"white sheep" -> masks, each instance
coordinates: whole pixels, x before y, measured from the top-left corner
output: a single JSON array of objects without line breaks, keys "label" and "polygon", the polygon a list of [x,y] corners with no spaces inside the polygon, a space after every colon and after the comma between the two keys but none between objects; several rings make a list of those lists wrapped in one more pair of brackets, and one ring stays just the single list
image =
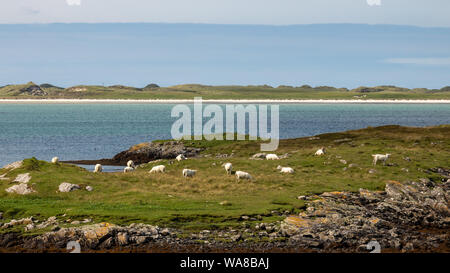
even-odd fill
[{"label": "white sheep", "polygon": [[249,173],[241,171],[236,171],[235,175],[238,180],[242,179],[253,180],[252,176]]},{"label": "white sheep", "polygon": [[134,170],[134,168],[132,167],[128,167],[128,166],[124,168],[124,173],[133,172]]},{"label": "white sheep", "polygon": [[315,156],[320,156],[325,154],[325,147],[322,147],[315,152]]},{"label": "white sheep", "polygon": [[380,154],[375,154],[371,156],[373,157],[373,163],[374,167],[376,165],[378,161],[383,161],[383,164],[384,166],[387,160],[390,156],[392,154],[384,154],[386,155]]},{"label": "white sheep", "polygon": [[187,159],[183,154],[179,154],[176,158],[177,162],[178,161],[186,160]]},{"label": "white sheep", "polygon": [[134,169],[135,167],[135,165],[133,161],[131,160],[130,159],[127,163],[127,167],[130,167]]},{"label": "white sheep", "polygon": [[224,167],[227,173],[227,174],[231,174],[232,168],[232,163],[228,163],[230,162],[222,164],[222,167]]},{"label": "white sheep", "polygon": [[290,173],[290,174],[294,173],[294,169],[290,167],[283,167],[279,165],[277,168],[279,170],[280,170],[281,173]]},{"label": "white sheep", "polygon": [[163,165],[156,165],[158,166],[154,166],[149,172],[150,173],[163,173],[165,172],[165,168],[167,168]]},{"label": "white sheep", "polygon": [[275,154],[267,154],[266,156],[266,160],[279,160],[279,157]]},{"label": "white sheep", "polygon": [[192,177],[196,174],[197,170],[185,169],[183,169],[182,173],[185,178],[190,177]]},{"label": "white sheep", "polygon": [[96,164],[93,172],[96,173],[101,173],[102,171],[102,165],[100,164]]},{"label": "white sheep", "polygon": [[59,162],[59,158],[57,157],[53,157],[51,161],[54,165],[55,164]]}]

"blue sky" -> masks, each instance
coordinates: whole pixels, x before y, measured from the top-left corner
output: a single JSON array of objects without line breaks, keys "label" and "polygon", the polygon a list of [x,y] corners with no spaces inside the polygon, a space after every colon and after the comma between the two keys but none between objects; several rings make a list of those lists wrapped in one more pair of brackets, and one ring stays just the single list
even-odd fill
[{"label": "blue sky", "polygon": [[409,0],[319,0],[311,1],[287,0],[271,1],[263,0],[229,1],[213,0],[194,0],[190,1],[172,0],[129,1],[113,0],[18,0],[0,4],[0,85],[32,81],[67,86],[79,84],[125,84],[139,87],[154,82],[164,86],[186,83],[247,85],[251,84],[290,85],[327,85],[352,88],[360,86],[388,85],[435,88],[450,85],[450,17],[446,15],[450,5],[448,0],[419,1]]}]

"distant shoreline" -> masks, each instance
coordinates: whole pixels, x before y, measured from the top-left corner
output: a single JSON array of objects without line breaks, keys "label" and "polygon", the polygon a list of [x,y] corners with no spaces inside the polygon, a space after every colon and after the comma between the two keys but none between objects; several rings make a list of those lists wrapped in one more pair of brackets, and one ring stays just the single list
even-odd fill
[{"label": "distant shoreline", "polygon": [[[333,99],[300,100],[296,99],[288,99],[284,100],[272,99],[203,99],[202,103],[210,104],[214,103],[221,104],[450,104],[450,100],[431,100],[385,99],[369,99],[365,100],[355,99],[350,100],[346,99],[341,100]],[[153,99],[149,100],[145,99],[139,100],[141,99],[0,99],[0,104],[186,104],[193,103],[194,99]]]}]

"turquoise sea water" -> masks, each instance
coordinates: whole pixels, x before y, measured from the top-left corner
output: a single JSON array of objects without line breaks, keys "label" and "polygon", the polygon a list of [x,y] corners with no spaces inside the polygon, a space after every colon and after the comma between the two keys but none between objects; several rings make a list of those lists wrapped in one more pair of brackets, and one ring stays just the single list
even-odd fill
[{"label": "turquoise sea water", "polygon": [[[172,124],[177,118],[171,118],[171,110],[174,104],[79,104],[75,105],[59,104],[0,104],[0,167],[11,162],[34,156],[39,159],[48,160],[57,155],[61,160],[75,160],[109,158],[135,144],[156,139],[166,139],[171,138],[170,132]],[[444,124],[450,124],[450,104],[372,104],[368,105],[356,104],[290,104],[280,106],[280,138],[289,138],[314,135],[322,133],[339,131],[391,124],[396,124],[408,126],[426,126]]]}]

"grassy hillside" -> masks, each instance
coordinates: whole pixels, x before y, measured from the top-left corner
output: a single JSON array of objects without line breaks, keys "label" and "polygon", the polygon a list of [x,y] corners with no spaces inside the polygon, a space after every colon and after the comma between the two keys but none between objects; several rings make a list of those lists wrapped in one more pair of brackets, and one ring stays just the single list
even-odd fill
[{"label": "grassy hillside", "polygon": [[439,89],[427,89],[423,88],[415,89],[410,89],[391,86],[367,87],[362,87],[351,90],[344,88],[337,88],[325,86],[313,87],[305,85],[300,87],[280,86],[275,88],[267,85],[257,86],[211,86],[192,84],[167,87],[160,87],[155,84],[150,84],[143,88],[128,87],[120,85],[110,86],[87,86],[83,85],[66,88],[62,88],[47,84],[38,85],[31,83],[19,85],[11,85],[0,87],[0,98],[35,99],[45,98],[62,99],[191,99],[197,96],[203,97],[203,99],[450,99],[450,88],[446,87]]},{"label": "grassy hillside", "polygon": [[[296,198],[300,195],[318,194],[327,191],[357,191],[361,188],[373,190],[383,189],[387,180],[407,181],[427,177],[436,181],[440,180],[438,175],[426,171],[431,167],[450,167],[450,125],[436,127],[420,128],[389,126],[320,135],[314,138],[303,138],[282,140],[277,155],[288,153],[288,158],[276,161],[250,160],[250,156],[259,152],[259,143],[255,141],[185,141],[186,145],[208,148],[198,157],[170,164],[168,160],[146,164],[131,173],[92,173],[71,164],[54,164],[34,159],[26,159],[22,167],[12,171],[0,170],[9,180],[0,180],[0,209],[5,219],[33,216],[44,219],[55,215],[59,218],[81,219],[91,218],[96,222],[106,221],[118,224],[141,222],[194,230],[210,229],[240,225],[239,218],[244,215],[257,217],[269,222],[281,219],[274,211],[294,213],[303,209],[304,203]],[[28,172],[32,177],[30,184],[38,192],[23,196],[5,192],[17,175]],[[221,164],[225,162],[232,162],[234,170],[243,170],[253,175],[255,181],[236,181],[235,176],[227,175]],[[373,153],[391,153],[390,165],[371,166]],[[83,190],[66,193],[57,192],[58,186],[63,182],[79,184]],[[198,175],[191,179],[182,178],[182,168],[198,169]],[[148,174],[151,166],[166,164],[166,174]],[[279,165],[295,168],[295,174],[282,174],[275,168]],[[328,149],[325,156],[319,157],[313,155],[317,148],[324,146]],[[95,188],[92,192],[84,191],[86,184]],[[234,155],[228,158],[218,157],[218,154]]]}]

